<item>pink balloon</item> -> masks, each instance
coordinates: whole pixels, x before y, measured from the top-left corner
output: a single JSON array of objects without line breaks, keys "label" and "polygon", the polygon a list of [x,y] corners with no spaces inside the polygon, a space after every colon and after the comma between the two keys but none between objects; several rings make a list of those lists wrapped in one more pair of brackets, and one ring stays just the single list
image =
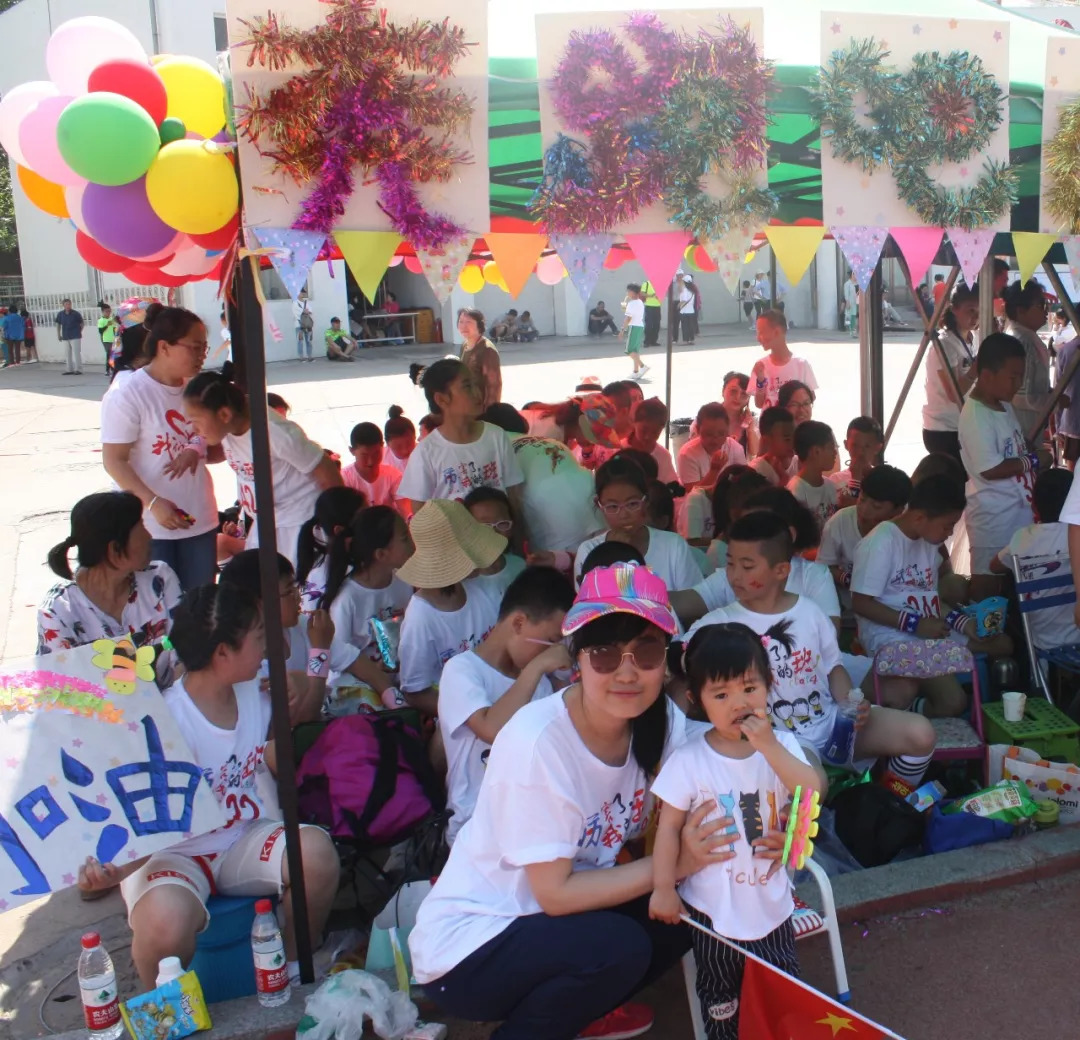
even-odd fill
[{"label": "pink balloon", "polygon": [[414,256],[406,256],[404,259],[404,266],[410,273],[419,274],[423,272],[423,267],[418,257]]},{"label": "pink balloon", "polygon": [[65,203],[68,209],[70,218],[79,230],[89,235],[82,212],[82,201],[88,182],[81,180],[78,184],[65,187],[64,192]]},{"label": "pink balloon", "polygon": [[5,93],[0,103],[0,144],[19,165],[29,166],[19,144],[19,132],[24,117],[29,113],[45,98],[58,96],[59,92],[54,84],[48,81],[33,81],[18,85]]},{"label": "pink balloon", "polygon": [[539,281],[543,284],[551,286],[558,284],[565,275],[565,268],[559,256],[554,253],[539,260],[536,267],[536,273]]},{"label": "pink balloon", "polygon": [[60,154],[57,142],[57,124],[61,114],[73,98],[62,95],[43,99],[23,118],[19,128],[19,146],[30,169],[51,182],[63,185],[75,185],[86,182],[69,167]]},{"label": "pink balloon", "polygon": [[405,258],[400,255],[396,254],[390,258],[389,265],[391,267],[397,266],[401,264]]},{"label": "pink balloon", "polygon": [[182,250],[167,264],[163,265],[161,269],[164,274],[181,277],[202,277],[209,273],[220,262],[220,254],[208,255],[207,251],[196,245]]},{"label": "pink balloon", "polygon": [[137,262],[153,265],[172,256],[186,246],[190,245],[190,240],[185,234],[178,232],[172,240],[163,247],[157,250],[152,254],[144,256],[132,257]]}]

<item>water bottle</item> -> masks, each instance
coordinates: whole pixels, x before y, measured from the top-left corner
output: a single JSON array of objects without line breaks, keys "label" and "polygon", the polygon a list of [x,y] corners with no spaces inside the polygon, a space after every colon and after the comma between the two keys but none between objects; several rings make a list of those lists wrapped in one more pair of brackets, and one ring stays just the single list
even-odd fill
[{"label": "water bottle", "polygon": [[289,1002],[291,994],[289,975],[282,937],[271,901],[267,899],[259,899],[255,905],[256,916],[252,925],[251,938],[255,968],[256,986],[259,1003],[264,1007],[276,1007]]},{"label": "water bottle", "polygon": [[172,956],[163,958],[159,961],[158,972],[155,982],[155,987],[160,987],[168,982],[178,979],[184,974],[184,969],[179,958],[175,956]]},{"label": "water bottle", "polygon": [[86,1024],[90,1040],[118,1040],[125,1032],[120,1013],[115,972],[112,961],[107,951],[101,944],[100,935],[95,932],[88,932],[81,937],[82,948],[77,973]]},{"label": "water bottle", "polygon": [[823,753],[824,760],[833,766],[845,766],[851,761],[855,738],[855,722],[863,697],[862,690],[856,687],[849,692],[847,701],[839,705],[833,729]]}]

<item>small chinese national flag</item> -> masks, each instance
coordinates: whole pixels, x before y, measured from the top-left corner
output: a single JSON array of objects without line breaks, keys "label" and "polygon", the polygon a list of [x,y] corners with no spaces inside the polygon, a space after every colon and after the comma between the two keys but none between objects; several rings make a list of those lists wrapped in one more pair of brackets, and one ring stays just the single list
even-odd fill
[{"label": "small chinese national flag", "polygon": [[897,1036],[848,1008],[795,980],[776,969],[747,957],[739,1007],[739,1040],[883,1040]]}]

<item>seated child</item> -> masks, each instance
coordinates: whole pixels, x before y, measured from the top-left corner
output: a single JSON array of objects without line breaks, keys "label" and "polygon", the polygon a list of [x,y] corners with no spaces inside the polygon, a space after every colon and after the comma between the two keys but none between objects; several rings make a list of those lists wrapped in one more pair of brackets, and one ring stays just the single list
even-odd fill
[{"label": "seated child", "polygon": [[314,514],[301,528],[298,537],[296,579],[301,592],[301,611],[307,615],[319,608],[326,589],[328,561],[331,543],[338,536],[347,536],[355,515],[367,505],[365,495],[352,488],[341,486],[324,490],[315,501]]},{"label": "seated child", "polygon": [[496,624],[480,645],[449,660],[443,670],[438,691],[438,718],[447,758],[448,807],[453,813],[446,832],[450,844],[472,814],[485,772],[487,757],[497,734],[519,708],[554,692],[548,674],[571,667],[571,660],[561,637],[562,620],[574,599],[574,589],[569,579],[550,567],[528,567],[517,575],[503,596]]},{"label": "seated child", "polygon": [[[701,627],[687,644],[684,665],[691,703],[703,711],[711,726],[671,751],[651,788],[661,808],[653,853],[653,890],[649,906],[650,918],[676,925],[685,909],[695,921],[722,934],[792,976],[799,976],[792,918],[792,884],[788,873],[760,855],[766,849],[765,836],[782,837],[780,810],[789,804],[796,786],[825,792],[794,735],[772,727],[766,714],[772,673],[762,638],[743,624],[717,624]],[[689,929],[697,967],[696,986],[709,1040],[738,1040],[739,1004],[745,959],[740,954],[697,929]],[[681,830],[689,813],[707,799],[718,804],[706,821],[729,815],[735,822],[730,844],[735,856],[692,874],[675,887]]]},{"label": "seated child", "polygon": [[[473,489],[463,500],[463,504],[475,520],[507,538],[511,538],[514,525],[508,496],[500,489],[480,486]],[[525,560],[517,554],[505,552],[492,565],[478,570],[475,576],[467,579],[467,587],[478,587],[499,603],[508,587],[525,568]]]},{"label": "seated child", "polygon": [[342,467],[342,477],[345,485],[363,493],[369,506],[388,506],[404,511],[403,515],[408,516],[408,502],[397,494],[403,474],[395,468],[383,463],[384,447],[383,434],[374,423],[362,422],[353,427],[350,437],[350,451],[354,460],[352,465]]},{"label": "seated child", "polygon": [[908,500],[911,490],[911,481],[904,472],[892,466],[882,465],[870,471],[863,482],[856,504],[842,508],[825,523],[816,560],[829,568],[838,590],[841,603],[846,613],[851,611],[850,586],[855,549],[861,540],[883,521],[893,519],[901,513]]},{"label": "seated child", "polygon": [[[991,563],[991,572],[998,574],[1013,574],[1013,557],[1069,557],[1068,524],[1059,519],[1073,482],[1073,473],[1064,469],[1052,469],[1040,473],[1035,482],[1033,496],[1034,523],[1017,531],[1008,544]],[[1043,650],[1080,643],[1080,632],[1074,618],[1074,604],[1063,604],[1033,612],[1028,617],[1032,639],[1036,647]],[[1048,590],[1029,594],[1034,599],[1055,595],[1059,590]]]},{"label": "seated child", "polygon": [[464,583],[479,570],[493,565],[506,549],[507,537],[476,521],[461,502],[441,499],[428,502],[416,512],[409,528],[416,551],[398,571],[398,577],[416,590],[409,602],[400,630],[399,658],[400,662],[399,687],[409,704],[431,715],[437,715],[437,689],[443,667],[451,658],[480,644],[496,622],[500,603],[479,587],[469,587]]},{"label": "seated child", "polygon": [[872,469],[881,464],[881,457],[884,446],[884,436],[880,423],[871,416],[858,416],[849,423],[844,444],[848,457],[848,468],[832,474],[828,477],[839,489],[840,507],[845,508],[855,502],[859,496],[861,483]]},{"label": "seated child", "polygon": [[811,511],[817,524],[819,532],[838,507],[838,487],[824,475],[830,472],[837,460],[837,449],[833,431],[827,424],[812,420],[807,420],[796,427],[794,434],[794,448],[799,461],[799,473],[789,481],[787,486],[797,500]]},{"label": "seated child", "polygon": [[[648,522],[651,527],[659,531],[674,531],[676,523],[676,500],[685,496],[685,490],[681,484],[665,484],[657,480],[651,480],[648,486]],[[710,575],[714,569],[704,550],[697,546],[689,545],[690,551],[704,578]]]},{"label": "seated child", "polygon": [[399,625],[413,595],[411,587],[394,573],[413,555],[413,544],[406,521],[390,506],[372,506],[358,512],[348,527],[331,542],[323,606],[329,610],[337,631],[337,644],[331,658],[330,689],[325,708],[327,715],[338,716],[398,707],[403,703],[395,673],[387,666],[370,623],[374,620]]},{"label": "seated child", "polygon": [[790,412],[777,406],[771,406],[763,411],[759,418],[759,454],[750,465],[775,486],[785,486],[792,475],[792,462],[795,456],[794,443],[795,422]]},{"label": "seated child", "polygon": [[645,566],[645,558],[634,546],[624,542],[603,542],[593,548],[584,561],[581,568],[582,577],[598,567],[610,567],[617,563],[630,563]]},{"label": "seated child", "polygon": [[383,462],[403,474],[409,458],[416,447],[417,437],[415,426],[405,415],[401,407],[393,404],[388,411],[388,418],[383,428],[386,447]]},{"label": "seated child", "polygon": [[575,559],[574,573],[579,583],[582,564],[593,548],[605,541],[629,542],[642,553],[650,569],[663,580],[669,589],[690,589],[701,581],[701,572],[685,540],[674,532],[654,529],[648,525],[649,481],[642,467],[631,458],[619,454],[602,465],[595,474],[596,502],[610,529],[580,543]]},{"label": "seated child", "polygon": [[[737,602],[705,616],[687,634],[687,643],[701,627],[719,622],[744,623],[762,638],[774,677],[769,696],[769,711],[777,728],[787,728],[817,767],[830,740],[837,717],[837,704],[845,703],[853,686],[839,653],[835,628],[813,601],[787,591],[793,550],[789,529],[781,518],[765,513],[752,513],[735,522],[730,532],[728,573]],[[934,748],[934,731],[929,721],[914,714],[870,706],[865,700],[858,710],[854,748],[847,766],[861,773],[867,759],[888,758],[883,780],[897,791],[918,787]]]},{"label": "seated child", "polygon": [[[939,581],[951,569],[939,551],[960,518],[966,502],[962,489],[948,476],[930,476],[914,485],[905,510],[895,521],[883,521],[861,541],[855,551],[851,583],[852,605],[857,618],[860,642],[871,657],[888,643],[905,643],[914,655],[929,649],[921,641],[956,640],[972,650],[996,656],[1011,653],[1011,642],[1005,635],[976,639],[975,619],[940,602]],[[903,711],[911,707],[933,718],[961,715],[968,700],[954,674],[922,681],[892,676],[881,680],[882,701]],[[865,687],[868,694],[872,693],[872,676],[868,676]]]},{"label": "seated child", "polygon": [[990,563],[1016,531],[1033,523],[1032,493],[1040,459],[1030,448],[1026,435],[1010,403],[1024,380],[1026,354],[1024,344],[1006,333],[994,333],[982,342],[976,359],[977,377],[961,412],[958,431],[963,465],[968,473],[966,522],[971,554],[971,598],[977,601],[1000,592],[1001,581],[991,575]]},{"label": "seated child", "polygon": [[702,406],[696,418],[697,435],[688,440],[678,452],[678,478],[688,491],[700,486],[707,489],[712,489],[723,470],[732,465],[746,465],[746,455],[740,444],[729,436],[729,420],[727,411],[722,403],[715,402]]},{"label": "seated child", "polygon": [[[727,467],[710,493],[699,487],[689,494],[682,520],[686,531],[681,531],[692,543],[707,542],[707,556],[714,569],[723,569],[726,563],[726,532],[731,523],[740,513],[747,498],[759,491],[770,486],[766,478],[746,464]],[[700,532],[695,538],[690,532]]]},{"label": "seated child", "polygon": [[642,401],[636,407],[633,414],[633,426],[624,446],[650,454],[656,459],[659,468],[658,477],[663,483],[678,482],[679,478],[669,451],[658,443],[668,423],[668,409],[659,398],[653,397]]}]

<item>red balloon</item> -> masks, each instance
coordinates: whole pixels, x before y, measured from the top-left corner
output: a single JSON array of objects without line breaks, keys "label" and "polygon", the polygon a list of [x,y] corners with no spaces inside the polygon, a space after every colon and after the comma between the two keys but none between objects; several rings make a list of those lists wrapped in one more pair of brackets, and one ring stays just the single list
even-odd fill
[{"label": "red balloon", "polygon": [[239,229],[239,212],[226,224],[217,230],[204,234],[190,235],[191,240],[207,251],[225,250],[231,245]]},{"label": "red balloon", "polygon": [[[88,79],[88,92],[113,92],[129,98],[144,108],[152,118],[156,126],[166,118],[168,107],[167,93],[163,80],[149,64],[133,59],[120,58],[104,62],[91,72]],[[121,141],[118,146],[124,147]]]},{"label": "red balloon", "polygon": [[120,273],[133,265],[132,260],[108,250],[94,239],[80,230],[76,230],[76,247],[79,254],[86,263],[101,271],[109,273]]},{"label": "red balloon", "polygon": [[132,284],[146,286],[170,284],[165,280],[170,276],[164,275],[156,265],[141,263],[134,263],[125,269],[122,273]]}]

